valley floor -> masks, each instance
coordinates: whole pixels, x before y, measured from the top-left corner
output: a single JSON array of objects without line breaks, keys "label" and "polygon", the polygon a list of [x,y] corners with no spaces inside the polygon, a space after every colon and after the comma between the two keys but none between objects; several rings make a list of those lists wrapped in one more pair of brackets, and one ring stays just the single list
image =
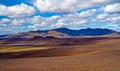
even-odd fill
[{"label": "valley floor", "polygon": [[[63,46],[59,47],[55,46],[54,48],[42,50],[29,51],[21,52],[16,52],[12,54],[15,57],[9,57],[9,54],[8,56],[9,58],[1,58],[0,61],[0,71],[120,71],[120,39],[108,39],[104,40],[100,40],[93,43],[85,45],[69,46]],[[4,55],[0,54],[2,56],[4,57]]]}]

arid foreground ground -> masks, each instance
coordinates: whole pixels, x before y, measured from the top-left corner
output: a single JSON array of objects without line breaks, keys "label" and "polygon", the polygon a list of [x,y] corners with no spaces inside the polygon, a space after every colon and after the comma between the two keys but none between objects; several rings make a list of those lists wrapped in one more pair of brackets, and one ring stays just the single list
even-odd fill
[{"label": "arid foreground ground", "polygon": [[[120,38],[113,38],[111,39],[94,39],[96,40],[91,39],[82,41],[79,39],[72,41],[74,39],[68,40],[57,40],[53,41],[53,38],[48,45],[44,45],[26,46],[17,46],[3,45],[1,42],[0,52],[0,71],[120,71]],[[33,43],[33,41],[37,43],[39,41],[37,40],[32,40]],[[16,42],[17,44],[23,43],[21,42]],[[52,43],[57,44],[56,45],[50,44]],[[28,41],[24,41],[25,44]],[[62,43],[59,42],[61,41]],[[58,44],[55,43],[60,43]],[[0,41],[2,42],[4,41]],[[15,41],[13,42],[15,43]]]}]

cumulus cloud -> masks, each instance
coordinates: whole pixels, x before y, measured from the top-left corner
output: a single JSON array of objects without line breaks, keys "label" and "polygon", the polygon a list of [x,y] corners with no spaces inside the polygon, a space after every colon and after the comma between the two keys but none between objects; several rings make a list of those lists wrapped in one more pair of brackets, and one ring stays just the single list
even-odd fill
[{"label": "cumulus cloud", "polygon": [[120,18],[120,14],[110,14],[104,13],[106,14],[99,14],[96,19],[98,19],[96,20],[102,23],[109,23],[116,24],[120,24],[120,20],[119,22]]},{"label": "cumulus cloud", "polygon": [[19,18],[33,15],[35,12],[35,11],[34,7],[30,6],[26,4],[22,3],[23,4],[12,6],[6,6],[1,4],[0,7],[0,16],[6,16],[12,18]]},{"label": "cumulus cloud", "polygon": [[11,21],[11,20],[7,18],[4,18],[0,20],[0,23],[7,23]]},{"label": "cumulus cloud", "polygon": [[39,16],[35,16],[31,18],[28,18],[27,20],[28,22],[33,24],[37,24],[42,22],[44,19],[43,17]]},{"label": "cumulus cloud", "polygon": [[[0,16],[6,16],[10,18],[4,18],[0,19],[0,28],[5,30],[8,31],[8,28],[12,30],[13,31],[12,29],[19,29],[15,31],[18,32],[18,31],[33,30],[44,29],[46,30],[56,28],[66,27],[69,28],[74,28],[74,30],[77,26],[77,29],[86,28],[90,28],[103,27],[116,29],[120,29],[120,28],[117,27],[120,26],[120,21],[119,7],[120,3],[115,3],[120,1],[118,0],[88,0],[87,2],[84,0],[48,0],[36,0],[34,4],[37,7],[35,8],[33,7],[23,3],[19,5],[10,6],[0,5]],[[48,15],[48,14],[44,12],[52,12],[53,15],[51,16],[45,17],[40,14],[43,14]],[[35,10],[36,8],[40,10],[40,12],[38,11],[37,10],[37,14],[35,14]],[[53,12],[54,13],[60,13],[54,15]],[[113,26],[116,25],[116,27]],[[98,8],[95,8],[96,7]],[[83,9],[85,10],[82,10]],[[78,10],[80,11],[77,11]]]},{"label": "cumulus cloud", "polygon": [[34,4],[40,11],[41,12],[48,12],[63,13],[69,13],[74,12],[81,9],[90,8],[92,7],[104,5],[113,3],[120,2],[120,0],[86,0],[88,1],[82,0],[68,0],[70,1],[66,0],[36,0],[34,3]]},{"label": "cumulus cloud", "polygon": [[75,24],[85,24],[89,22],[86,20],[81,20]]},{"label": "cumulus cloud", "polygon": [[97,17],[97,19],[102,20],[103,19],[107,19],[105,18],[109,15],[107,14],[99,14]]},{"label": "cumulus cloud", "polygon": [[23,19],[14,19],[12,20],[10,25],[16,27],[14,26],[19,26],[23,24],[24,22],[25,24],[25,20]]},{"label": "cumulus cloud", "polygon": [[120,13],[120,3],[114,3],[116,4],[112,4],[105,6],[104,11],[104,12],[109,13]]},{"label": "cumulus cloud", "polygon": [[77,1],[75,0],[68,0],[70,1],[64,0],[60,0],[62,1],[56,0],[35,0],[37,1],[33,4],[42,12],[54,12],[59,13],[63,12],[64,13],[69,12],[73,12],[74,11],[74,7]]},{"label": "cumulus cloud", "polygon": [[[64,27],[75,29],[88,28],[94,28],[98,27],[107,28],[118,30],[120,30],[120,13],[120,0],[83,0],[35,0],[34,5],[32,6],[22,3],[18,5],[8,6],[0,4],[0,16],[6,16],[1,18],[0,19],[0,29],[2,29],[0,32],[3,33],[12,33],[24,31],[44,29],[45,30]],[[47,17],[45,16],[48,15]],[[51,15],[52,13],[52,17]]]},{"label": "cumulus cloud", "polygon": [[0,24],[0,29],[2,27],[6,27],[8,25],[1,23]]},{"label": "cumulus cloud", "polygon": [[101,5],[107,4],[120,2],[120,0],[89,0],[94,4],[103,4]]},{"label": "cumulus cloud", "polygon": [[4,18],[0,20],[0,27],[6,27],[8,22],[9,23],[12,21],[10,19]]},{"label": "cumulus cloud", "polygon": [[95,9],[90,9],[92,10],[83,11],[80,13],[79,14],[80,18],[81,16],[82,18],[91,16],[95,14],[97,10]]}]

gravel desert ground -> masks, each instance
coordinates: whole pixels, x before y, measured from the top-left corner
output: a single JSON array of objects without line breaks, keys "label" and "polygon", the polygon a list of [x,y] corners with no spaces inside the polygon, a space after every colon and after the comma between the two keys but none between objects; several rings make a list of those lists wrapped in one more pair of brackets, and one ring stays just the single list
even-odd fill
[{"label": "gravel desert ground", "polygon": [[[15,58],[7,59],[0,59],[0,71],[120,71],[120,47],[119,42],[120,44],[120,39],[106,39],[104,40],[99,40],[94,43],[89,44],[85,45],[69,46],[62,46],[49,49],[42,50],[26,51],[20,54],[18,51],[17,54]],[[14,55],[14,54],[15,53],[11,54]]]}]

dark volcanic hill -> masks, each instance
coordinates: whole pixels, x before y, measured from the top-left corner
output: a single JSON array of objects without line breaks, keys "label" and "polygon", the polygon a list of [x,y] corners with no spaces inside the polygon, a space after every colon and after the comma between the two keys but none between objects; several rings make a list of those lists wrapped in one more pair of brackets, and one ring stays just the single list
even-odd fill
[{"label": "dark volcanic hill", "polygon": [[63,38],[75,37],[84,36],[100,36],[114,34],[119,34],[119,33],[113,30],[107,29],[99,29],[101,28],[91,29],[89,28],[87,29],[73,30],[65,28],[58,28],[60,29],[56,29],[41,31],[42,30],[34,31],[24,32],[16,34],[11,36],[7,36],[7,38],[17,39],[20,38],[33,38],[37,36],[38,37],[48,37],[51,38],[49,37]]}]

